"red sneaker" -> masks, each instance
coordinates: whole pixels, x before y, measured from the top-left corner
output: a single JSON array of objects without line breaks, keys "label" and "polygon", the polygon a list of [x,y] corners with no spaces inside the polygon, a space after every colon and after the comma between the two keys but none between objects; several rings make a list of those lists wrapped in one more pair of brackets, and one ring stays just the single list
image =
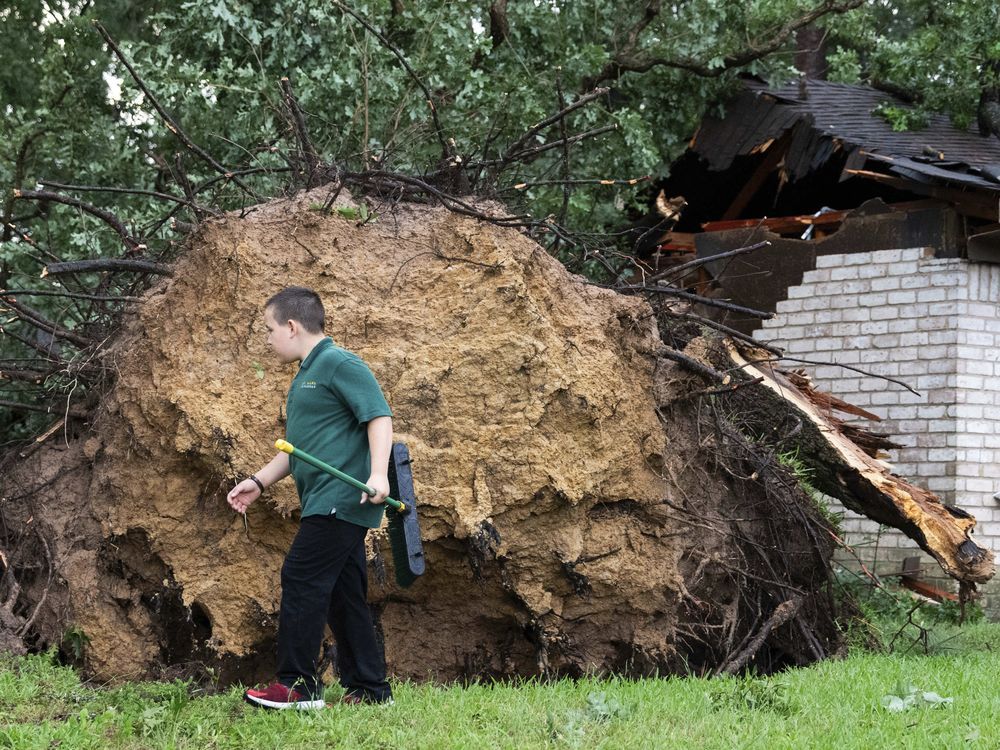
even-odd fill
[{"label": "red sneaker", "polygon": [[243,698],[252,705],[268,709],[317,709],[326,707],[325,701],[321,699],[311,700],[296,690],[289,688],[278,682],[274,682],[262,689],[255,688],[246,690]]}]

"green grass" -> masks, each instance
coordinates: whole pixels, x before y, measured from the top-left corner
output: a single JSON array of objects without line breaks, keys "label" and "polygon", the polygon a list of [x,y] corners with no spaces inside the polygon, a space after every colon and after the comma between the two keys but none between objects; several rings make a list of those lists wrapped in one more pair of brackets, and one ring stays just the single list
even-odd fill
[{"label": "green grass", "polygon": [[[395,706],[338,706],[313,713],[263,712],[245,706],[237,689],[206,696],[187,683],[134,683],[110,688],[83,684],[71,669],[54,665],[50,656],[0,657],[0,748],[235,748],[319,748],[345,746],[364,748],[721,748],[1000,748],[1000,696],[995,681],[1000,672],[1000,624],[977,624],[932,645],[931,654],[890,655],[860,652],[843,661],[830,661],[766,678],[625,680],[618,679],[474,685],[470,687],[397,684]],[[944,707],[916,706],[897,714],[883,707],[884,695],[904,695],[907,683],[953,701]],[[330,688],[327,699],[336,700],[340,691]]]}]

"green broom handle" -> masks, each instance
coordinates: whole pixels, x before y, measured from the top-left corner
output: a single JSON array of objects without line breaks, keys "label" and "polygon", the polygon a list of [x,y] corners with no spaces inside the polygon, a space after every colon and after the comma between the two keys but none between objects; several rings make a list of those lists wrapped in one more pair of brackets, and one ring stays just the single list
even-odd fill
[{"label": "green broom handle", "polygon": [[[306,462],[360,490],[371,496],[378,494],[374,489],[305,452],[296,448],[290,443],[282,439],[275,441],[275,447],[279,450]],[[408,509],[404,503],[387,496],[384,500],[399,513],[406,513]]]}]

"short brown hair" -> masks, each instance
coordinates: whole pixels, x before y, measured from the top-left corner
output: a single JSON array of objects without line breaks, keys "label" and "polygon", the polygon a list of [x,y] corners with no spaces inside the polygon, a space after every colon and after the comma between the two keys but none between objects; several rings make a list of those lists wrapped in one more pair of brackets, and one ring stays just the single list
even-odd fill
[{"label": "short brown hair", "polygon": [[295,320],[309,333],[322,333],[325,321],[325,314],[322,302],[318,294],[310,288],[294,286],[284,289],[272,296],[265,305],[265,309],[270,308],[275,321],[280,325],[284,325],[290,320]]}]

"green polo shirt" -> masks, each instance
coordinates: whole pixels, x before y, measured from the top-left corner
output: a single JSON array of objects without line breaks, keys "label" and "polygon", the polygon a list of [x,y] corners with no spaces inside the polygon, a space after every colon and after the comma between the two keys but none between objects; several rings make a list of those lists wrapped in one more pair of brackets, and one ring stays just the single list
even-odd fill
[{"label": "green polo shirt", "polygon": [[[286,439],[293,445],[364,483],[370,475],[370,455],[366,423],[377,417],[393,415],[383,394],[370,370],[358,356],[335,345],[330,338],[323,338],[302,361],[288,393]],[[370,528],[378,528],[383,517],[383,504],[360,504],[360,490],[302,461],[290,456],[290,467],[301,502],[302,516],[336,514],[339,519]]]}]

